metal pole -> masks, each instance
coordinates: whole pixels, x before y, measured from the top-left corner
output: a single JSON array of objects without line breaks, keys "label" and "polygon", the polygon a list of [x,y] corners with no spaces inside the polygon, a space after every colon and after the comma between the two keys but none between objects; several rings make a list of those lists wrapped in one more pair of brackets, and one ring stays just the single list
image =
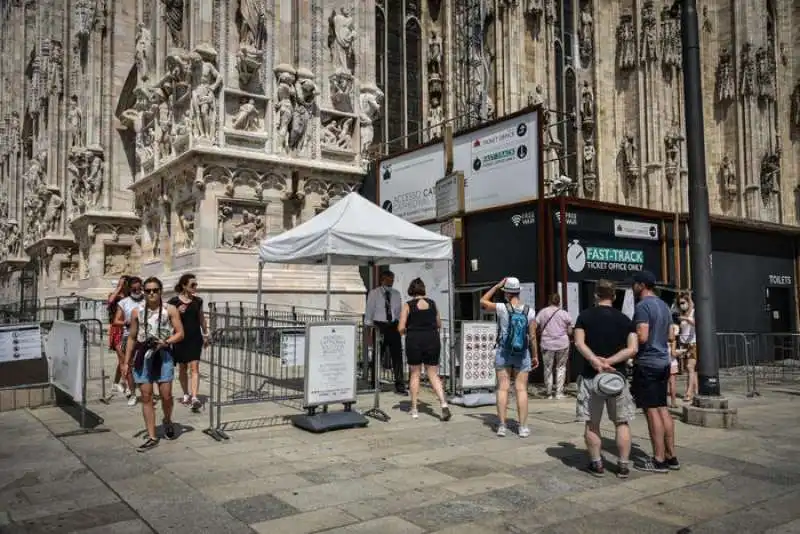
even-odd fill
[{"label": "metal pole", "polygon": [[560,236],[559,240],[560,256],[560,271],[559,276],[561,279],[561,297],[563,309],[568,311],[568,302],[567,293],[568,289],[567,280],[568,273],[566,260],[567,250],[567,233],[566,210],[566,197],[563,192],[559,197],[559,226]]},{"label": "metal pole", "polygon": [[454,327],[455,317],[454,281],[453,270],[455,267],[455,262],[451,259],[448,266],[448,288],[449,296],[448,319],[448,341],[449,355],[448,370],[449,374],[450,390],[451,395],[455,396],[456,392],[456,359]]},{"label": "metal pole", "polygon": [[719,357],[717,347],[712,275],[712,249],[710,225],[709,202],[706,173],[702,87],[697,5],[695,0],[681,0],[682,51],[683,57],[684,88],[689,186],[688,194],[691,237],[691,271],[694,292],[697,345],[699,352],[698,364],[699,394],[705,396],[719,396],[721,392],[719,381]]},{"label": "metal pole", "polygon": [[329,320],[331,305],[331,256],[332,255],[328,254],[326,260],[327,269],[326,270],[326,301],[325,320]]},{"label": "metal pole", "polygon": [[263,279],[263,273],[264,265],[263,261],[259,260],[258,265],[257,289],[256,302],[256,307],[260,312],[262,305],[262,301]]}]

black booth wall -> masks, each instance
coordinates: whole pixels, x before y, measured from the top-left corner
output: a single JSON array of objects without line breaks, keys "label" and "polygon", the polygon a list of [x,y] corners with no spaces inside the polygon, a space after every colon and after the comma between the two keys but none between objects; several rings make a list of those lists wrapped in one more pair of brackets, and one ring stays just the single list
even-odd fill
[{"label": "black booth wall", "polygon": [[771,332],[796,330],[794,288],[794,244],[791,238],[774,234],[757,233],[723,228],[712,228],[712,266],[717,328],[717,332]]},{"label": "black booth wall", "polygon": [[[464,223],[465,255],[463,259],[465,270],[465,282],[470,285],[495,283],[507,276],[516,276],[523,282],[534,282],[538,275],[537,266],[538,253],[537,246],[536,203],[465,216]],[[478,266],[477,270],[472,270],[472,260],[477,260]]]}]

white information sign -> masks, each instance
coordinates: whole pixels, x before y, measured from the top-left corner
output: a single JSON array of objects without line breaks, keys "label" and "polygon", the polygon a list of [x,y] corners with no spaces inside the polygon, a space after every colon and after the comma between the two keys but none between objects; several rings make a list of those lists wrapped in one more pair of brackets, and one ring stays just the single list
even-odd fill
[{"label": "white information sign", "polygon": [[573,323],[576,321],[580,311],[580,287],[578,283],[574,282],[567,282],[567,295],[566,299],[564,298],[561,284],[559,281],[558,286],[558,293],[561,298],[562,303],[566,303],[567,310],[572,319]]},{"label": "white information sign", "polygon": [[654,223],[648,223],[626,220],[614,219],[614,235],[617,237],[648,240],[659,240],[659,232],[658,225]]},{"label": "white information sign", "polygon": [[446,219],[461,214],[463,207],[463,173],[456,172],[437,181],[435,186],[436,206],[436,215],[438,219]]},{"label": "white information sign", "polygon": [[463,171],[465,178],[465,209],[467,213],[537,198],[540,167],[538,112],[532,112],[515,118],[509,119],[476,131],[456,137],[454,141],[453,153],[455,170]]},{"label": "white information sign", "polygon": [[281,367],[290,367],[301,366],[304,364],[305,352],[305,331],[282,331],[280,337]]},{"label": "white information sign", "polygon": [[382,208],[410,222],[432,220],[436,218],[436,199],[435,188],[436,182],[444,176],[445,162],[443,143],[437,143],[430,146],[380,162],[378,191]]},{"label": "white information sign", "polygon": [[84,398],[85,350],[82,329],[80,324],[72,322],[54,321],[48,336],[45,352],[51,364],[51,384],[72,397],[75,402],[82,402]]},{"label": "white information sign", "polygon": [[18,325],[0,327],[0,363],[17,361],[38,359],[42,358],[42,341],[40,328],[38,324],[20,324]]},{"label": "white information sign", "polygon": [[496,384],[495,367],[495,349],[497,330],[497,323],[486,321],[464,321],[462,325],[461,340],[461,349],[462,361],[460,377],[462,389],[494,388]]},{"label": "white information sign", "polygon": [[338,403],[356,402],[357,325],[353,323],[311,323],[306,326],[305,341],[305,407],[312,407]]}]

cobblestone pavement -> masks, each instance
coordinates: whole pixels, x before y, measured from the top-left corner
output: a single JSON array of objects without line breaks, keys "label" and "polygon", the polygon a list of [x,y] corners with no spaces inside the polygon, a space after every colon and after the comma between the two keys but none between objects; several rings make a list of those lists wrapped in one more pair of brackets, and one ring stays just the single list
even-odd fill
[{"label": "cobblestone pavement", "polygon": [[[176,419],[184,428],[179,438],[142,455],[134,450],[142,427],[139,408],[127,408],[122,398],[91,406],[104,417],[110,432],[58,438],[54,435],[77,428],[75,422],[59,407],[0,414],[0,533],[76,532],[114,534],[191,532],[296,534],[317,532],[401,534],[586,533],[800,533],[800,464],[797,453],[800,425],[796,425],[800,396],[767,392],[757,399],[731,398],[740,411],[740,428],[728,431],[697,428],[678,424],[679,457],[684,469],[664,475],[633,474],[629,480],[594,478],[581,471],[585,463],[580,425],[573,421],[574,401],[531,401],[531,438],[495,438],[490,427],[494,423],[493,408],[454,409],[454,420],[442,424],[433,412],[413,421],[404,410],[404,399],[388,392],[382,400],[393,417],[389,423],[371,422],[369,428],[315,435],[284,425],[231,432],[229,441],[215,442],[201,432],[207,425],[206,414],[192,414],[178,405]],[[645,422],[640,416],[633,425],[635,451],[649,451]],[[269,419],[275,406],[263,403],[257,407]],[[614,447],[611,426],[605,428],[608,446]]]}]

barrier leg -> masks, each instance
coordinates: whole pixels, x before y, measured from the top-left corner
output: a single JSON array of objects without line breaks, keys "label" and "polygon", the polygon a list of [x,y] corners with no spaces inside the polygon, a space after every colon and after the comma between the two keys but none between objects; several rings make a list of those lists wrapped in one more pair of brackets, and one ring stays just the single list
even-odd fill
[{"label": "barrier leg", "polygon": [[374,396],[373,407],[363,413],[363,415],[384,422],[390,421],[391,417],[380,408],[380,395],[381,391],[380,376],[380,360],[383,355],[378,353],[373,346],[373,374]]}]

